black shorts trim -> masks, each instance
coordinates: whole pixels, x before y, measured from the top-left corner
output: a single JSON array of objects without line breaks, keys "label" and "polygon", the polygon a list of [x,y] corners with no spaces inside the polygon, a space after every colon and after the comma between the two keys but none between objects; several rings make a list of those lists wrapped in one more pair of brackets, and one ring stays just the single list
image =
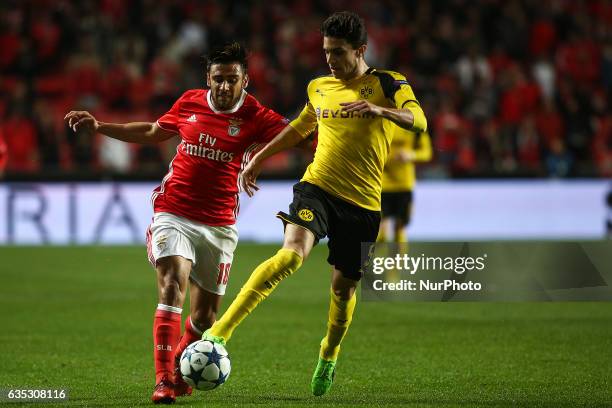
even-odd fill
[{"label": "black shorts trim", "polygon": [[317,243],[321,239],[317,237],[317,233],[311,229],[304,225],[293,220],[293,218],[289,215],[283,212],[279,211],[276,215],[276,217],[280,219],[283,223],[283,224],[286,229],[286,225],[289,224],[295,225],[304,229],[305,229],[313,234],[315,238],[315,246]]}]

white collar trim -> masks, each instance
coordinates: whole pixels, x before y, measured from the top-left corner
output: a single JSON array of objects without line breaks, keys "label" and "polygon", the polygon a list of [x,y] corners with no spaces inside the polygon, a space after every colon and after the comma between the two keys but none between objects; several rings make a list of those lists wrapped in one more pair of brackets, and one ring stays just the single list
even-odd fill
[{"label": "white collar trim", "polygon": [[214,113],[219,114],[225,114],[234,113],[241,108],[247,95],[247,92],[243,89],[240,97],[238,101],[233,107],[228,110],[220,111],[222,110],[217,110],[212,101],[211,97],[211,93],[210,88],[207,93],[207,101],[209,106]]}]

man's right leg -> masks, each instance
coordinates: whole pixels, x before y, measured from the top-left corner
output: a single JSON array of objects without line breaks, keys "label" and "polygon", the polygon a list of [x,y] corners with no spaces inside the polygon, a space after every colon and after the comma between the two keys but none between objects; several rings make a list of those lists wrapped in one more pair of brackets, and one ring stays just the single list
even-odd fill
[{"label": "man's right leg", "polygon": [[312,232],[302,227],[288,223],[285,230],[285,237],[283,247],[272,257],[265,261],[256,268],[235,299],[224,314],[204,336],[219,342],[228,342],[233,332],[243,319],[254,310],[256,306],[268,296],[283,279],[289,276],[299,268],[310,252],[315,242],[315,237]]},{"label": "man's right leg", "polygon": [[157,259],[156,266],[158,289],[158,306],[155,314],[153,331],[154,345],[154,357],[156,377],[156,386],[151,400],[156,403],[172,403],[175,399],[172,380],[173,379],[175,351],[179,341],[182,307],[185,298],[189,274],[191,269],[192,262],[184,257],[174,255]]},{"label": "man's right leg", "polygon": [[380,224],[378,236],[376,242],[378,243],[382,243],[386,242],[387,238],[387,232],[389,228],[391,220],[389,217],[386,217],[382,219]]}]

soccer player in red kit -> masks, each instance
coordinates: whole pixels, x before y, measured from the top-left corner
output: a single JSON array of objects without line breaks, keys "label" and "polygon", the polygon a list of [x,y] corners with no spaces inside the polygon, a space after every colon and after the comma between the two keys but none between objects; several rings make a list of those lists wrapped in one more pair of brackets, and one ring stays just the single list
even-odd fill
[{"label": "soccer player in red kit", "polygon": [[[149,259],[157,271],[158,294],[159,302],[155,315],[153,332],[156,385],[152,398],[154,403],[173,403],[176,396],[190,394],[191,390],[182,379],[178,367],[178,359],[187,345],[201,338],[202,332],[210,327],[214,321],[227,284],[237,239],[235,224],[239,203],[239,176],[257,147],[270,141],[286,126],[287,120],[261,104],[244,90],[248,83],[246,51],[238,44],[233,43],[211,53],[208,58],[206,77],[209,90],[197,89],[187,91],[175,102],[171,109],[154,123],[136,122],[124,124],[111,124],[98,121],[88,112],[72,111],[64,118],[73,129],[97,132],[122,141],[136,143],[158,143],[179,134],[181,142],[161,184],[153,193],[154,219],[147,233],[147,246]],[[188,284],[190,292],[190,316],[186,319],[184,333],[180,336],[181,314]]]}]

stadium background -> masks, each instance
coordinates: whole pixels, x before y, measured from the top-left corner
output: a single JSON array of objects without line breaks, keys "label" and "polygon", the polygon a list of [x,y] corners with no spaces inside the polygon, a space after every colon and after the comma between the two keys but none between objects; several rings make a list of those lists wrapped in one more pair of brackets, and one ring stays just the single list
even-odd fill
[{"label": "stadium background", "polygon": [[[612,118],[610,111],[612,80],[612,6],[610,2],[557,0],[315,1],[63,1],[29,0],[0,2],[0,311],[1,324],[0,388],[69,388],[71,406],[146,406],[152,387],[150,333],[156,285],[141,244],[151,212],[147,196],[166,171],[177,141],[157,146],[133,146],[71,132],[61,121],[68,109],[88,109],[105,121],[156,120],[185,89],[204,85],[200,56],[216,43],[240,39],[251,49],[249,92],[285,115],[293,118],[305,102],[305,86],[312,77],[326,72],[318,28],[332,10],[351,9],[365,17],[369,35],[368,63],[406,74],[427,115],[434,146],[434,161],[419,167],[415,218],[408,237],[439,240],[515,239],[527,255],[536,239],[605,239],[612,229],[610,178],[612,171]],[[326,314],[328,277],[324,245],[318,245],[302,270],[289,280],[240,329],[230,347],[234,371],[228,384],[214,394],[200,395],[180,403],[251,406],[525,406],[566,407],[611,405],[612,311],[609,303],[409,303],[361,302],[344,349],[335,386],[325,400],[313,400],[307,388]],[[273,230],[263,241],[278,241],[281,231],[272,214],[290,201],[290,186],[311,158],[300,151],[289,151],[268,161],[264,175],[266,183],[254,200],[244,200],[240,222],[261,222],[240,226],[243,240],[237,251],[227,295],[232,298],[255,265],[275,252],[276,245],[247,243]]]},{"label": "stadium background", "polygon": [[[198,1],[108,0],[75,2],[38,0],[34,1],[4,1],[0,6],[0,93],[1,143],[7,144],[2,154],[7,180],[49,178],[98,180],[101,176],[158,179],[164,172],[174,146],[138,147],[71,133],[60,120],[69,109],[88,109],[107,121],[154,120],[162,114],[185,89],[203,87],[203,69],[200,58],[213,45],[237,38],[251,49],[249,92],[288,117],[294,117],[305,101],[305,86],[311,78],[327,72],[318,29],[323,18],[333,10],[351,8],[365,17],[369,36],[368,62],[371,66],[391,68],[407,76],[427,115],[436,153],[434,162],[421,168],[421,177],[610,177],[612,173],[610,94],[612,87],[612,6],[606,1],[525,0],[431,1],[256,1],[250,2]],[[267,164],[267,174],[288,177],[299,175],[306,159],[293,152],[276,157]]]}]

